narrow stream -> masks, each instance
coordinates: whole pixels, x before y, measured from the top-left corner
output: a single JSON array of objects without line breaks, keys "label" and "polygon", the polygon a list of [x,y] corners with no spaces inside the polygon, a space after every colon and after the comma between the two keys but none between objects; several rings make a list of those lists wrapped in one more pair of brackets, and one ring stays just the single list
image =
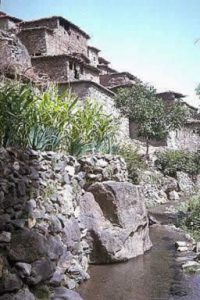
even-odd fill
[{"label": "narrow stream", "polygon": [[153,244],[153,248],[144,255],[131,260],[126,263],[108,265],[92,266],[90,268],[91,279],[80,286],[79,291],[84,300],[178,300],[200,300],[200,275],[185,275],[181,269],[181,264],[174,246],[174,241],[183,239],[182,234],[173,230],[167,226],[156,225],[151,228],[150,234]]}]

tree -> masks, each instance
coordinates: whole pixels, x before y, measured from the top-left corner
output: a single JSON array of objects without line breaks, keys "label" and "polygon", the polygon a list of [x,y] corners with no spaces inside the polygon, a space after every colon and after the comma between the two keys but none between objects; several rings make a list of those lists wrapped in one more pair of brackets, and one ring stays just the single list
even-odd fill
[{"label": "tree", "polygon": [[135,122],[138,126],[138,136],[143,137],[146,142],[146,155],[148,158],[149,150],[149,141],[152,139],[156,140],[160,140],[164,138],[170,130],[178,129],[182,126],[185,121],[186,117],[186,111],[181,102],[182,101],[176,101],[174,105],[166,113],[166,109],[163,100],[157,97],[155,88],[147,84],[139,83],[135,84],[131,89],[125,88],[120,89],[115,99],[116,107],[121,110],[122,114],[129,118],[129,120]]}]

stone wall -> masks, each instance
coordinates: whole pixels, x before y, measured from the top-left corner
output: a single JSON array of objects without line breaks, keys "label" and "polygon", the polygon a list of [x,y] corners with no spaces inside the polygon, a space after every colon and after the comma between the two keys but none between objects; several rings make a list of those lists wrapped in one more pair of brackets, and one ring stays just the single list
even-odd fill
[{"label": "stone wall", "polygon": [[171,132],[170,132],[167,140],[167,144],[169,148],[174,149],[184,150],[191,151],[199,151],[200,149],[200,136],[199,131],[200,133],[200,124],[196,123],[197,124],[188,124],[179,130]]},{"label": "stone wall", "polygon": [[90,60],[92,65],[96,67],[98,66],[98,56],[99,50],[96,49],[92,47],[88,47],[88,56]]},{"label": "stone wall", "polygon": [[32,57],[32,64],[38,72],[42,72],[47,74],[52,81],[64,81],[68,80],[68,63],[64,56],[42,56],[40,57]]},{"label": "stone wall", "polygon": [[79,98],[84,100],[85,99],[89,98],[97,102],[102,105],[103,110],[108,114],[111,115],[116,118],[119,122],[119,132],[118,137],[121,142],[124,138],[124,140],[129,138],[129,121],[126,117],[121,117],[119,110],[115,108],[114,103],[113,96],[114,98],[114,93],[100,85],[90,81],[83,80],[81,81],[68,83],[59,85],[61,90],[70,89],[77,94]]},{"label": "stone wall", "polygon": [[78,80],[91,80],[98,83],[99,81],[99,74],[92,66],[88,66],[85,64],[78,61],[78,60],[68,56],[69,55],[59,55],[57,56],[48,56],[32,57],[32,64],[35,68],[37,72],[42,72],[47,74],[52,81],[57,82],[62,82]]},{"label": "stone wall", "polygon": [[[139,132],[138,128],[138,124],[137,124],[134,122],[130,120],[129,123],[129,135],[131,139],[139,141],[145,143],[145,139],[142,137],[138,136],[138,132]],[[167,146],[167,137],[166,139],[158,140],[159,141],[155,140],[149,140],[149,144],[152,146],[157,147],[162,147]]]},{"label": "stone wall", "polygon": [[2,30],[0,30],[0,70],[3,71],[12,71],[18,73],[20,73],[26,70],[31,67],[31,60],[27,50],[25,47],[16,36],[12,34]]},{"label": "stone wall", "polygon": [[33,56],[45,55],[47,52],[47,48],[46,37],[48,34],[48,30],[45,28],[34,28],[36,29],[26,30],[22,30],[18,35],[21,41],[26,47],[27,48],[30,55]]},{"label": "stone wall", "polygon": [[[34,28],[44,27],[48,28],[52,30],[52,34],[48,34],[45,38],[45,42],[47,46],[46,54],[49,55],[67,54],[71,54],[75,52],[82,53],[87,56],[87,38],[85,34],[83,34],[77,29],[73,26],[67,21],[65,21],[61,18],[48,18],[46,19],[42,19],[31,22],[24,22],[20,25],[22,29],[29,29],[29,32],[34,31]],[[34,40],[30,41],[29,35],[27,38],[27,43],[33,42],[31,43],[37,44],[39,37],[39,31],[35,31]],[[38,37],[37,35],[38,32]]]},{"label": "stone wall", "polygon": [[78,161],[71,156],[66,156],[60,153],[46,152],[36,152],[31,150],[19,151],[12,149],[0,149],[0,156],[0,300],[18,299],[23,300],[32,299],[60,299],[58,295],[63,294],[71,300],[75,294],[68,289],[73,289],[77,284],[89,278],[87,271],[89,262],[93,263],[107,263],[117,261],[123,261],[143,253],[151,247],[148,231],[148,220],[141,191],[138,187],[126,182],[127,178],[126,165],[120,157],[104,156],[100,155],[84,157]]},{"label": "stone wall", "polygon": [[1,20],[0,18],[0,29],[3,30],[9,30],[15,28],[16,28],[16,26],[15,22],[12,21],[6,18],[2,18]]},{"label": "stone wall", "polygon": [[130,85],[134,83],[133,78],[129,76],[126,72],[122,72],[120,73],[112,73],[108,74],[100,75],[100,83],[104,86],[111,88],[118,86],[129,85],[130,83]]}]

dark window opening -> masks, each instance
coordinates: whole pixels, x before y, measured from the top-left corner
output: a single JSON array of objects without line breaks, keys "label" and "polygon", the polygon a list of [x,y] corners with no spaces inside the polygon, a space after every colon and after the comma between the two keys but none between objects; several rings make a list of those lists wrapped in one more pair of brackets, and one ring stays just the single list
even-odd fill
[{"label": "dark window opening", "polygon": [[80,78],[79,69],[78,71],[76,64],[74,67],[74,77],[75,79],[79,79]]},{"label": "dark window opening", "polygon": [[83,66],[81,66],[80,71],[81,74],[83,75],[84,74],[84,70]]},{"label": "dark window opening", "polygon": [[33,54],[35,55],[33,56],[42,56],[42,53],[38,52]]},{"label": "dark window opening", "polygon": [[73,62],[69,62],[69,69],[72,70],[73,70]]},{"label": "dark window opening", "polygon": [[77,40],[81,39],[80,38],[79,34],[78,36],[77,34]]}]

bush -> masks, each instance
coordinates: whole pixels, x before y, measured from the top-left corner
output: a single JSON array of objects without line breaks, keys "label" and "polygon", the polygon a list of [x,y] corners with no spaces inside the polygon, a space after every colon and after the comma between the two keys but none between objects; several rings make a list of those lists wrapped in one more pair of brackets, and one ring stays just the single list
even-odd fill
[{"label": "bush", "polygon": [[181,227],[190,233],[196,240],[200,240],[200,195],[196,195],[198,196],[194,196],[188,203],[188,204],[185,216],[181,221]]},{"label": "bush", "polygon": [[155,163],[157,168],[165,174],[171,176],[176,177],[176,175],[177,171],[182,171],[187,173],[191,175],[196,175],[200,173],[200,154],[198,153],[193,153],[185,151],[175,150],[169,150],[171,151],[166,151],[157,155],[157,160]]},{"label": "bush", "polygon": [[42,92],[38,90],[31,85],[24,84],[17,82],[5,81],[0,83],[0,146],[6,147],[10,146],[29,147],[38,150],[50,150],[54,151],[59,150],[63,150],[72,155],[79,155],[85,152],[93,152],[98,151],[103,148],[104,150],[109,152],[109,146],[115,135],[116,126],[114,121],[111,116],[104,114],[101,106],[88,99],[83,106],[79,104],[77,96],[66,93],[59,94],[57,87],[53,86]]},{"label": "bush", "polygon": [[115,134],[117,129],[117,125],[111,116],[106,115],[103,111],[102,106],[96,103],[92,103],[92,102],[89,98],[83,106],[79,107],[73,117],[73,120],[71,121],[68,139],[69,140],[68,149],[69,153],[78,156],[84,153],[89,152],[102,152],[111,153],[111,145],[115,138]]},{"label": "bush", "polygon": [[142,159],[138,152],[138,149],[131,144],[127,143],[128,144],[122,144],[118,146],[117,153],[118,154],[123,157],[127,165],[128,173],[128,175],[132,183],[137,184],[139,184],[139,171],[142,170],[146,168],[146,164],[145,163]]}]

